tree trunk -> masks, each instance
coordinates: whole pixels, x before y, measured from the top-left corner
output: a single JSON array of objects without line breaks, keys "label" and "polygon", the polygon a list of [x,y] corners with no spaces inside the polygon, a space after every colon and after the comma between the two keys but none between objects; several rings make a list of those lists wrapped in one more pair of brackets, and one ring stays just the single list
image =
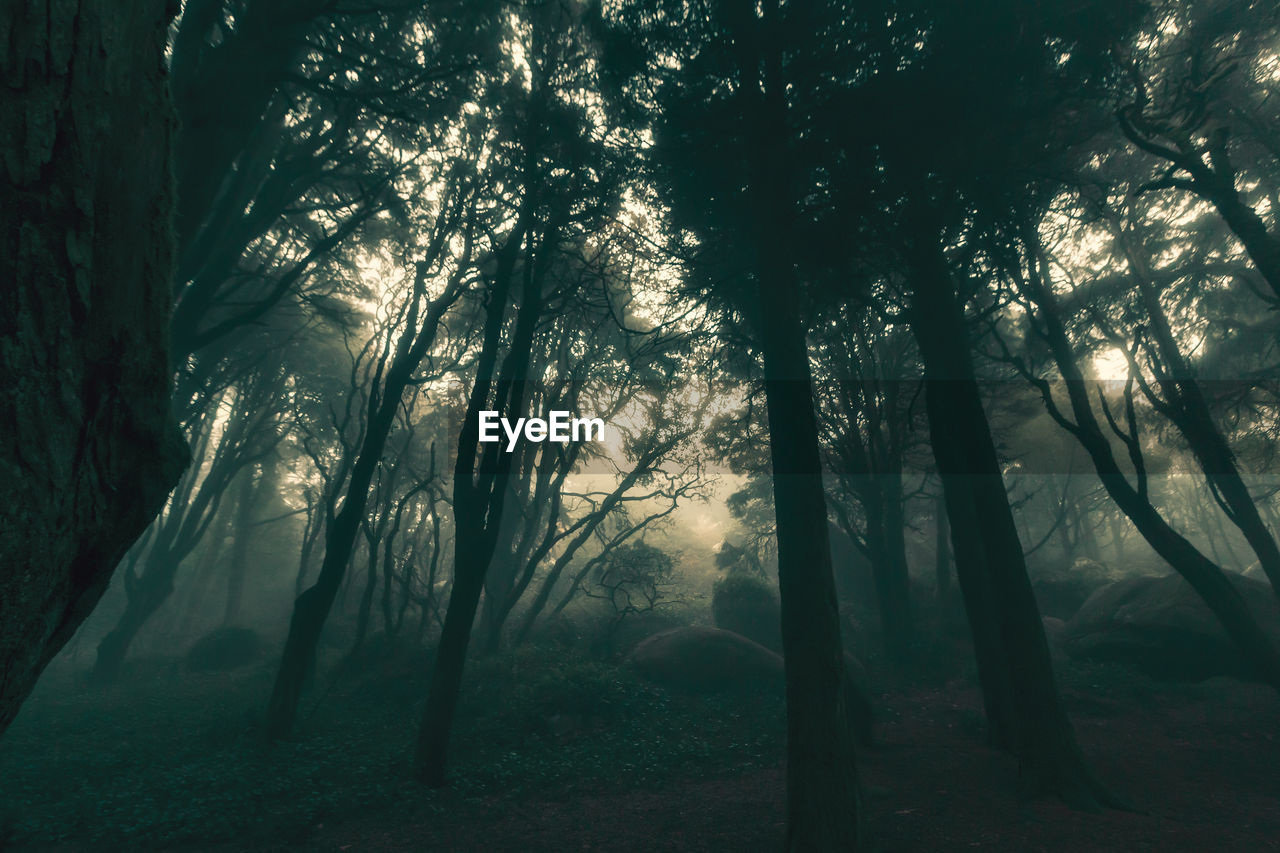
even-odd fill
[{"label": "tree trunk", "polygon": [[1070,429],[1090,456],[1104,488],[1152,548],[1176,571],[1183,576],[1211,610],[1261,678],[1280,691],[1280,653],[1258,623],[1240,592],[1217,565],[1168,524],[1147,498],[1144,472],[1137,472],[1139,486],[1131,484],[1116,460],[1108,439],[1094,415],[1085,378],[1079,367],[1061,316],[1051,292],[1032,272],[1028,283],[1029,295],[1039,308],[1052,354],[1065,383],[1075,423],[1067,422],[1052,399],[1047,384],[1040,388],[1052,416]]},{"label": "tree trunk", "polygon": [[524,214],[508,242],[487,310],[485,336],[460,440],[454,475],[455,561],[454,577],[415,751],[416,777],[431,786],[441,786],[446,780],[448,746],[476,611],[501,528],[505,501],[508,496],[513,453],[500,453],[493,442],[479,454],[479,414],[489,403],[493,391],[500,416],[510,418],[523,416],[531,347],[542,310],[542,283],[547,253],[555,246],[554,232],[546,235],[537,259],[525,257],[525,263],[535,265],[524,277],[523,296],[498,380],[493,379],[502,340],[502,329],[510,294],[510,284],[531,210],[530,199],[526,197]]},{"label": "tree trunk", "polygon": [[904,515],[901,474],[877,474],[877,486],[881,492],[880,508],[881,512],[882,566],[877,573],[876,580],[886,651],[891,659],[902,661],[909,657],[915,638],[915,628],[909,568],[906,552]]},{"label": "tree trunk", "polygon": [[355,543],[373,469],[381,454],[380,445],[376,454],[369,454],[371,461],[365,466],[358,465],[342,511],[334,520],[326,536],[325,554],[316,583],[296,598],[288,634],[267,712],[267,736],[273,739],[287,736],[292,730],[302,692],[314,674],[317,645],[325,622],[339,591]]},{"label": "tree trunk", "polygon": [[[1225,435],[1216,422],[1202,388],[1184,358],[1153,280],[1147,259],[1140,248],[1134,246],[1129,235],[1121,230],[1117,235],[1134,274],[1134,278],[1150,320],[1149,330],[1165,363],[1166,374],[1160,378],[1166,395],[1167,414],[1187,442],[1207,478],[1209,484],[1229,511],[1230,519],[1240,531],[1253,551],[1275,594],[1280,596],[1280,546],[1262,519],[1257,505],[1241,477],[1236,458]],[[1228,538],[1223,531],[1224,546],[1237,558]],[[1280,263],[1280,255],[1272,260]]]},{"label": "tree trunk", "polygon": [[844,686],[844,666],[810,371],[804,332],[797,305],[795,283],[779,254],[784,246],[775,240],[775,250],[761,249],[760,293],[762,350],[764,355],[778,553],[778,568],[788,716],[787,767],[788,850],[855,850],[859,844],[860,808],[853,737],[847,723]]},{"label": "tree trunk", "polygon": [[764,36],[781,18],[780,6],[775,0],[758,5],[750,15],[752,30],[737,40],[740,108],[751,133],[745,148],[750,230],[745,236],[756,282],[755,327],[763,360],[778,554],[778,572],[787,705],[787,851],[852,851],[860,848],[861,808],[854,740],[846,712],[846,680],[810,363],[801,309],[803,288],[789,257],[797,208],[788,165],[793,155],[787,148],[789,115],[780,44]]},{"label": "tree trunk", "polygon": [[0,358],[7,391],[0,396],[0,731],[7,727],[41,672],[97,603],[122,557],[159,510],[187,461],[186,448],[170,417],[167,330],[173,257],[170,146],[172,112],[164,80],[164,54],[169,4],[158,0],[84,0],[55,4],[6,3],[0,13],[0,75],[5,93],[0,102]]},{"label": "tree trunk", "polygon": [[[393,355],[389,353],[380,393],[370,395],[366,430],[350,475],[341,511],[333,518],[326,529],[325,552],[319,575],[314,585],[297,597],[288,635],[268,707],[266,725],[268,738],[281,738],[291,732],[304,687],[314,672],[316,652],[322,629],[347,574],[347,568],[366,511],[371,483],[380,462],[406,388],[435,339],[442,318],[463,291],[463,276],[454,274],[443,292],[436,299],[426,300],[426,276],[431,264],[419,261],[409,304]],[[441,251],[445,230],[438,225],[429,257]]]},{"label": "tree trunk", "polygon": [[965,319],[940,242],[940,232],[927,211],[916,211],[911,252],[911,281],[913,292],[910,321],[925,365],[927,408],[935,455],[945,491],[959,575],[966,602],[986,698],[1000,697],[996,708],[999,738],[1009,741],[1020,761],[1020,784],[1028,794],[1057,794],[1069,803],[1085,807],[1116,803],[1091,773],[1059,701],[1049,651],[976,378]]},{"label": "tree trunk", "polygon": [[934,499],[935,531],[935,595],[939,607],[946,607],[951,595],[950,544],[950,534],[945,497],[940,495]]},{"label": "tree trunk", "polygon": [[416,747],[419,779],[432,786],[442,785],[445,780],[447,748],[461,683],[472,626],[483,586],[484,573],[492,553],[485,550],[480,531],[464,537],[462,525],[458,523],[455,550],[455,575],[439,643],[426,707]]}]

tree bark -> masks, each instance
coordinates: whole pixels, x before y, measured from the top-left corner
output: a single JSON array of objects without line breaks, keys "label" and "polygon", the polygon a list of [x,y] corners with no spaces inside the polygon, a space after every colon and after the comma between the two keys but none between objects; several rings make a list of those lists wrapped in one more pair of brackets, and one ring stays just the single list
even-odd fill
[{"label": "tree bark", "polygon": [[167,330],[173,258],[171,157],[172,111],[162,68],[169,8],[163,0],[82,1],[56,4],[7,3],[0,12],[0,220],[0,364],[7,390],[0,397],[0,731],[11,721],[41,672],[98,602],[117,564],[160,508],[187,461],[186,448],[170,417]]}]

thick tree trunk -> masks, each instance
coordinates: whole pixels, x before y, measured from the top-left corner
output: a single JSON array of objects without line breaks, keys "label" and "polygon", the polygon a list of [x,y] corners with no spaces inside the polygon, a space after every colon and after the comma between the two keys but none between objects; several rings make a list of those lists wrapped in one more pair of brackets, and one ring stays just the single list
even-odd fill
[{"label": "thick tree trunk", "polygon": [[751,35],[738,40],[741,110],[751,132],[746,153],[750,232],[744,235],[754,265],[757,293],[754,323],[764,363],[766,405],[769,425],[787,707],[787,851],[856,851],[860,846],[861,808],[854,739],[846,714],[847,688],[810,362],[801,310],[804,292],[790,256],[796,207],[788,162],[788,108],[781,50],[776,41],[761,37],[782,18],[779,4],[774,0],[755,7]]},{"label": "thick tree trunk", "polygon": [[367,457],[372,461],[365,466],[357,465],[357,472],[349,489],[343,509],[334,520],[326,536],[324,559],[316,583],[296,598],[289,630],[267,712],[267,736],[274,739],[285,737],[292,731],[302,693],[314,674],[317,645],[326,620],[341,586],[356,539],[367,496],[373,469],[381,455],[380,446]]},{"label": "thick tree trunk", "polygon": [[971,478],[965,472],[964,450],[954,445],[949,421],[948,380],[926,381],[926,404],[933,451],[943,483],[945,509],[955,561],[956,576],[970,627],[988,727],[988,740],[994,747],[1011,748],[1015,740],[1016,720],[1014,688],[1004,656],[1004,640],[993,583],[987,567],[988,558],[980,535]]},{"label": "thick tree trunk", "polygon": [[930,225],[926,216],[915,223],[911,276],[913,292],[910,320],[925,366],[927,406],[934,451],[947,500],[958,571],[975,640],[986,699],[1003,695],[994,709],[1003,731],[994,731],[998,738],[1008,740],[1020,760],[1022,788],[1032,794],[1049,793],[1086,808],[1115,803],[1089,769],[1058,698],[1050,655],[991,433],[978,389],[966,324],[935,226]]},{"label": "thick tree trunk", "polygon": [[82,1],[56,4],[6,3],[0,15],[0,240],[0,369],[7,387],[0,397],[0,731],[12,720],[40,673],[98,602],[119,560],[156,514],[186,463],[186,448],[170,417],[167,330],[173,257],[170,146],[172,115],[162,67],[169,5],[161,0]]},{"label": "thick tree trunk", "polygon": [[442,785],[446,780],[447,751],[473,624],[483,586],[484,576],[492,551],[485,548],[481,531],[475,531],[464,541],[460,524],[455,549],[455,575],[432,673],[427,705],[419,732],[416,750],[419,779],[432,786]]}]

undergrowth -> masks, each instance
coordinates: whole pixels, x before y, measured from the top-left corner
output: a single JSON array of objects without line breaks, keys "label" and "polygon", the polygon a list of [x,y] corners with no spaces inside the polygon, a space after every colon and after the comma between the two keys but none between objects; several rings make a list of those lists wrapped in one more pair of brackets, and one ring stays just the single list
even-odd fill
[{"label": "undergrowth", "polygon": [[251,837],[297,841],[319,823],[379,808],[435,811],[495,797],[570,795],[575,791],[661,786],[665,780],[778,763],[784,730],[782,696],[769,692],[698,695],[670,692],[642,681],[627,667],[535,648],[471,662],[452,746],[452,784],[435,792],[412,781],[409,762],[426,686],[429,655],[389,657],[384,668],[366,661],[356,670],[331,667],[322,674],[304,702],[296,736],[271,745],[261,737],[260,720],[273,673],[267,666],[234,673],[192,674],[171,661],[135,665],[120,684],[108,689],[91,687],[79,672],[52,672],[0,742],[0,845],[43,845],[69,841],[96,846],[150,847]]}]

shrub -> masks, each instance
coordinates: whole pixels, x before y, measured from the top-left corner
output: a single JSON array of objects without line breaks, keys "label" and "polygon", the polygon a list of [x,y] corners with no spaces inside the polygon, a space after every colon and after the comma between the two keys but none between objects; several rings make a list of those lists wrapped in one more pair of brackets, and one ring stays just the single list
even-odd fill
[{"label": "shrub", "polygon": [[780,616],[780,605],[769,584],[762,579],[744,574],[731,574],[716,582],[713,589],[712,602],[713,619],[717,627],[737,633],[775,651],[781,651]]}]

